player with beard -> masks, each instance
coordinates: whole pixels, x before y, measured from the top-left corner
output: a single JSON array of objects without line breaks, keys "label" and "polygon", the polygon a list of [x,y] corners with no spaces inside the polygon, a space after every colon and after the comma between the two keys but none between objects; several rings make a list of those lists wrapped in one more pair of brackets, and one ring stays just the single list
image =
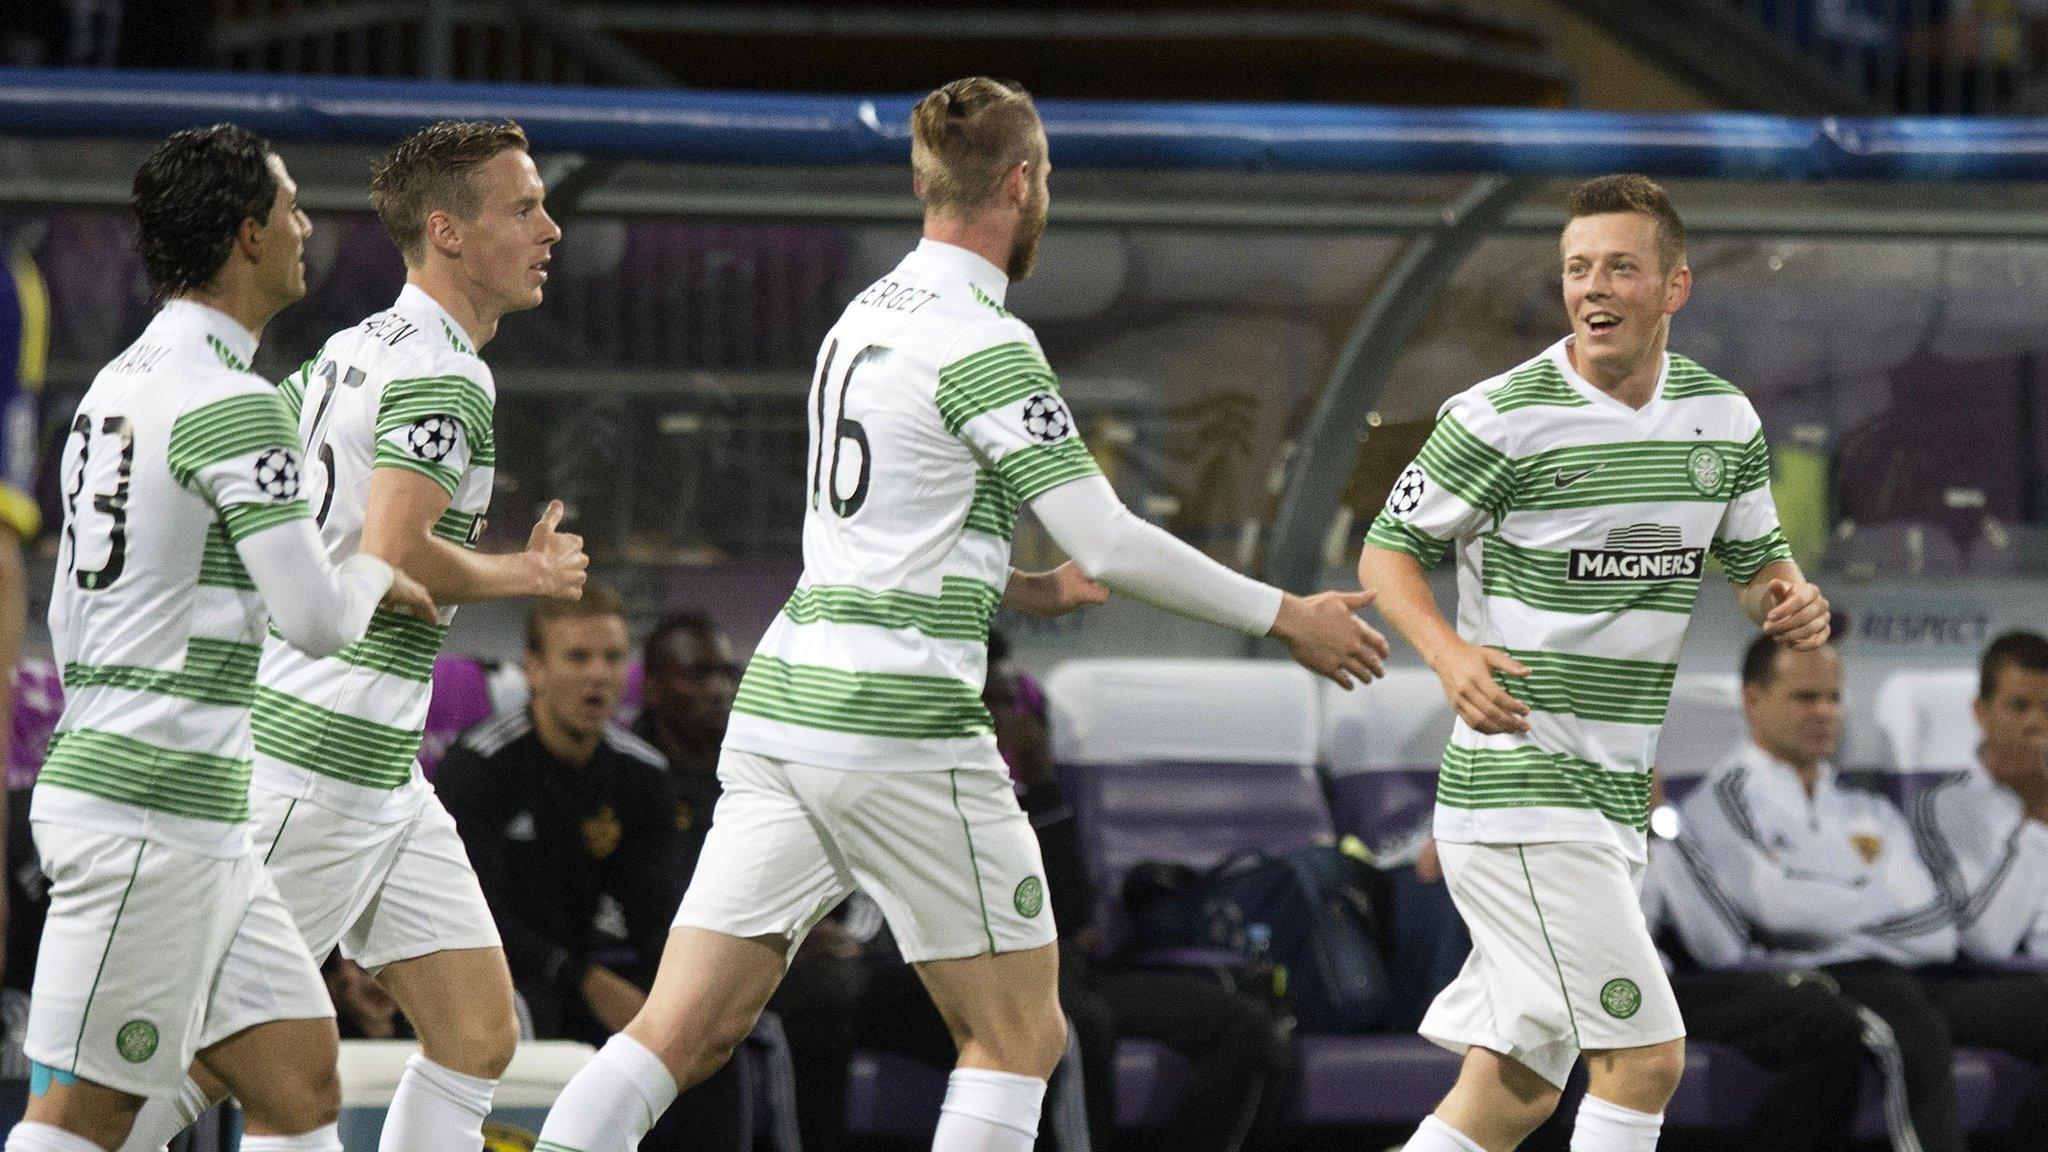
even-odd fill
[{"label": "player with beard", "polygon": [[[775,990],[791,953],[815,924],[855,887],[876,900],[944,1018],[959,1050],[933,1145],[937,1152],[1019,1152],[1032,1146],[1047,1078],[1066,1046],[1058,1001],[1056,944],[1036,838],[1014,795],[981,698],[989,623],[999,604],[1048,617],[1104,598],[1108,589],[1242,632],[1281,638],[1302,664],[1346,686],[1379,674],[1386,641],[1354,615],[1371,597],[1333,592],[1302,599],[1233,572],[1124,509],[1084,446],[1032,330],[1003,307],[1009,282],[1029,274],[1049,208],[1047,140],[1028,94],[1012,84],[971,77],[930,92],[912,112],[914,187],[925,205],[924,241],[855,299],[825,338],[805,413],[811,424],[803,577],[760,644],[738,687],[718,771],[726,789],[646,1006],[564,1089],[542,1130],[539,1152],[625,1152],[678,1094],[722,1066]],[[1075,561],[1044,575],[1013,573],[1008,542],[1023,503]]]}]

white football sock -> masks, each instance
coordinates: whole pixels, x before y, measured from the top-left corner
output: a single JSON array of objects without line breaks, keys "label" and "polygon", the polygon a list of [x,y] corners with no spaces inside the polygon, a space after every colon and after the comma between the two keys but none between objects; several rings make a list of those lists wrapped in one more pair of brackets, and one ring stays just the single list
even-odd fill
[{"label": "white football sock", "polygon": [[343,1146],[339,1138],[336,1123],[330,1123],[322,1127],[303,1134],[288,1136],[256,1136],[244,1134],[240,1141],[241,1152],[343,1152]]},{"label": "white football sock", "polygon": [[472,1077],[441,1065],[416,1052],[409,1059],[387,1113],[379,1143],[379,1152],[478,1152],[483,1146],[482,1124],[490,1111],[497,1080]]},{"label": "white football sock", "polygon": [[1662,1113],[1644,1113],[1589,1095],[1583,1098],[1578,1111],[1570,1144],[1571,1152],[1655,1152],[1664,1117]]},{"label": "white football sock", "polygon": [[561,1092],[546,1119],[534,1152],[631,1152],[677,1096],[677,1083],[656,1055],[626,1034],[616,1034]]},{"label": "white football sock", "polygon": [[198,1084],[189,1075],[184,1080],[177,1097],[152,1097],[145,1101],[127,1140],[121,1145],[120,1152],[161,1152],[169,1141],[190,1126],[212,1103]]},{"label": "white football sock", "polygon": [[956,1068],[950,1075],[931,1152],[1030,1152],[1035,1141],[1047,1081],[1038,1078],[978,1068]]}]

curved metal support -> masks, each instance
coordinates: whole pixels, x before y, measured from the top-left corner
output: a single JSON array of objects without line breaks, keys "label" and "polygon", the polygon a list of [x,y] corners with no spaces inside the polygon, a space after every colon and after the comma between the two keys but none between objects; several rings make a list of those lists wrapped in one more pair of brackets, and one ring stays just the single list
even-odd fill
[{"label": "curved metal support", "polygon": [[1540,182],[1534,177],[1484,176],[1445,209],[1440,227],[1411,241],[1351,331],[1334,370],[1301,434],[1294,441],[1263,575],[1268,582],[1292,591],[1310,591],[1320,572],[1324,536],[1347,485],[1358,444],[1365,438],[1365,415],[1375,406],[1396,363],[1433,302],[1469,253]]}]

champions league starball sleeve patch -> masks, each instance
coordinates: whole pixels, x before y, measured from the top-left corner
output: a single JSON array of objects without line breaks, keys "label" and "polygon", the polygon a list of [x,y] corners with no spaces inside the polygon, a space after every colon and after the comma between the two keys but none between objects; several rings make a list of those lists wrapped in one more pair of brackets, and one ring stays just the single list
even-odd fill
[{"label": "champions league starball sleeve patch", "polygon": [[258,489],[273,501],[284,502],[294,500],[300,496],[301,474],[300,463],[296,453],[284,448],[271,448],[260,454],[254,464],[255,482]]}]

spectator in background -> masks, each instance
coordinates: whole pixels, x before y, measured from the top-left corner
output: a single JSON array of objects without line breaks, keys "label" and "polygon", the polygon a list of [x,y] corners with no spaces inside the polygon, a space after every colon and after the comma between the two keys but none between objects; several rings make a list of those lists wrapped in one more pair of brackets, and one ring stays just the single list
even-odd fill
[{"label": "spectator in background", "polygon": [[1752,744],[1681,804],[1680,855],[1699,898],[1674,904],[1680,937],[1697,961],[1716,969],[1757,960],[1822,971],[1853,1001],[1878,1015],[1897,1039],[1915,1132],[1926,1152],[1960,1152],[1964,1147],[1956,1116],[1952,1061],[1956,1044],[2004,1048],[2026,1058],[2048,1038],[2048,986],[2032,981],[1945,975],[1927,968],[1955,958],[1958,936],[1953,910],[1917,851],[1906,818],[1884,796],[1842,786],[1829,762],[1842,735],[1841,663],[1833,648],[1797,653],[1764,641],[1750,646],[1743,663],[1743,698]]},{"label": "spectator in background", "polygon": [[1945,777],[1915,799],[1912,819],[1923,853],[1959,915],[1962,954],[1974,959],[2000,961],[2033,956],[2048,969],[2048,637],[2022,630],[1997,637],[1983,653],[1974,711],[1984,738],[1977,751],[1978,765]]},{"label": "spectator in background", "polygon": [[[537,599],[529,615],[525,669],[533,692],[527,708],[486,721],[464,733],[439,764],[434,785],[462,836],[501,934],[517,989],[532,1014],[536,1035],[600,1044],[632,1018],[643,1003],[681,895],[674,866],[678,813],[661,752],[610,722],[625,688],[628,624],[616,592],[591,582],[580,600]],[[688,1147],[694,1152],[745,1152],[748,1108],[736,1062],[677,1101],[644,1145],[649,1150]]]},{"label": "spectator in background", "polygon": [[[660,620],[644,642],[643,708],[633,731],[668,757],[679,839],[675,866],[684,886],[692,875],[722,789],[717,776],[717,762],[741,670],[729,640],[705,612],[681,610]],[[805,1152],[838,1152],[845,1144],[846,1089],[855,1042],[855,1013],[865,974],[859,961],[862,945],[834,915],[818,923],[799,946],[767,1009],[780,1017],[790,1049],[796,1082],[798,1123]]]},{"label": "spectator in background", "polygon": [[722,788],[717,777],[717,761],[741,670],[730,642],[705,612],[688,610],[668,614],[659,621],[643,642],[643,705],[632,731],[665,754],[678,803],[679,867],[685,883],[692,874]]},{"label": "spectator in background", "polygon": [[[2048,993],[2041,974],[2048,971],[2048,637],[2019,630],[1996,638],[1983,653],[1974,712],[1984,738],[1977,751],[1978,764],[1942,779],[1914,800],[1912,819],[1921,850],[1957,914],[1962,954],[1973,960],[1997,963],[2030,962],[2036,971],[1972,980],[1968,994],[1952,993],[1944,1006],[1958,1035],[2048,1065],[2048,1016],[2037,1005]],[[2015,1119],[2015,1130],[2048,1133],[2048,1097],[2038,1086]]]},{"label": "spectator in background", "polygon": [[[12,777],[14,714],[27,605],[23,548],[40,534],[41,512],[31,495],[36,465],[35,407],[44,379],[50,324],[48,292],[26,244],[17,235],[6,248],[4,274],[0,274],[0,674],[0,762]],[[0,963],[8,987],[28,992],[46,909],[48,888],[29,834],[26,811],[31,779],[9,781],[0,796],[0,856],[10,868],[8,883],[0,886],[0,928],[8,942]],[[5,1024],[9,1044],[20,1043],[26,1014],[6,1011]],[[23,916],[22,931],[14,931],[15,916]],[[17,802],[23,811],[21,820],[12,816]]]}]

